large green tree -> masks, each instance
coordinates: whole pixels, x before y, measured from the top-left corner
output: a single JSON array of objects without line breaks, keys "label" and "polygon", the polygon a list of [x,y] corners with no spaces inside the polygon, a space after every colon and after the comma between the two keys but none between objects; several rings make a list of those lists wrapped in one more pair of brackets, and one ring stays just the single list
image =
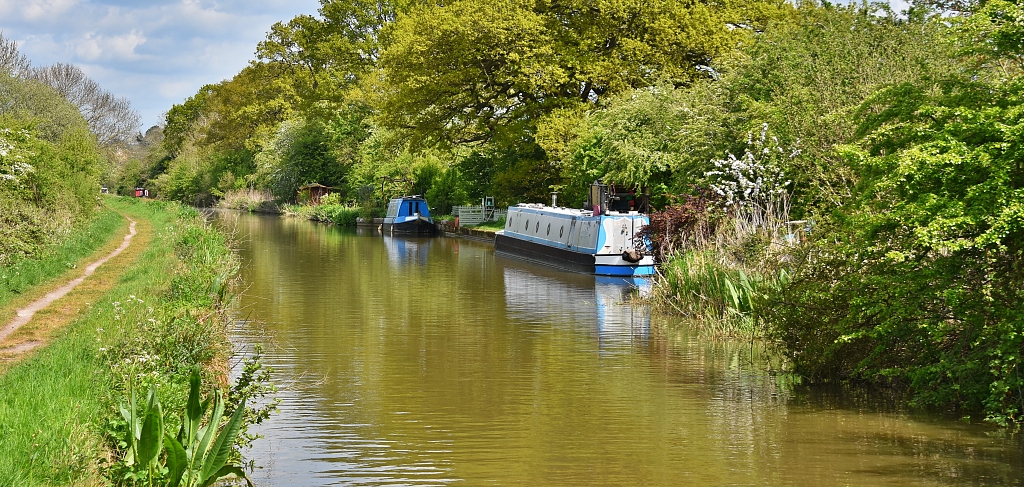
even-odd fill
[{"label": "large green tree", "polygon": [[407,129],[416,143],[465,144],[530,133],[539,118],[556,109],[599,102],[605,96],[662,82],[685,84],[705,75],[715,58],[728,52],[781,7],[781,2],[679,2],[674,0],[632,1],[590,0],[549,1],[517,0],[458,0],[453,2],[425,3],[410,9],[384,30],[385,45],[379,60],[378,115],[387,126]]},{"label": "large green tree", "polygon": [[320,116],[330,119],[332,110],[338,106],[361,102],[365,97],[360,91],[360,83],[375,70],[381,47],[380,34],[385,25],[394,21],[397,12],[405,9],[412,0],[322,0],[318,16],[304,15],[298,16],[289,21],[274,24],[266,39],[257,46],[257,55],[261,60],[281,65],[288,70],[287,76],[299,97],[299,107],[307,118]]}]

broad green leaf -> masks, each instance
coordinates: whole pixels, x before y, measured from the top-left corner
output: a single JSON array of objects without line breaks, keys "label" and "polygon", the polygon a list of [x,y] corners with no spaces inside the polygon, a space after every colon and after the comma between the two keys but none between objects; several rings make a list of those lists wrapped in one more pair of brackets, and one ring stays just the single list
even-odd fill
[{"label": "broad green leaf", "polygon": [[161,451],[163,436],[163,422],[162,415],[159,403],[154,400],[145,412],[141,433],[138,446],[138,460],[141,465],[147,465],[154,461]]},{"label": "broad green leaf", "polygon": [[177,487],[180,483],[183,475],[188,465],[188,458],[185,450],[181,444],[173,437],[168,434],[164,436],[167,447],[167,454],[166,463],[168,470],[168,487]]},{"label": "broad green leaf", "polygon": [[204,405],[200,400],[200,387],[201,385],[199,373],[195,370],[190,377],[190,388],[189,395],[186,406],[186,414],[183,423],[183,437],[182,442],[185,447],[191,446],[195,443],[197,434],[204,411]]},{"label": "broad green leaf", "polygon": [[252,483],[241,468],[234,466],[224,466],[206,481],[202,486],[205,487],[213,484],[222,479],[232,475],[240,479],[244,479],[248,486],[253,487]]},{"label": "broad green leaf", "polygon": [[245,404],[244,399],[238,406],[219,435],[203,465],[200,478],[204,479],[203,486],[208,485],[212,476],[222,468],[225,464],[231,451],[233,444],[241,426],[245,410]]},{"label": "broad green leaf", "polygon": [[223,414],[224,408],[222,394],[219,390],[215,392],[214,403],[214,410],[208,424],[202,430],[202,438],[194,450],[192,461],[193,466],[197,464],[205,464],[205,459],[208,453],[208,450],[216,432]]}]

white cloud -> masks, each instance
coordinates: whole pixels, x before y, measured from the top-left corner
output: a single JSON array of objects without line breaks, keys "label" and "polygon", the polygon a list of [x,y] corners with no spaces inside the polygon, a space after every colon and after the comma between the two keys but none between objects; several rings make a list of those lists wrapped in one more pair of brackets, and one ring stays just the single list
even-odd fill
[{"label": "white cloud", "polygon": [[74,52],[78,58],[87,61],[95,61],[101,59],[128,61],[139,58],[134,50],[146,41],[145,37],[135,29],[128,33],[123,35],[107,36],[93,32],[86,33],[83,37],[65,42],[68,50]]},{"label": "white cloud", "polygon": [[[15,2],[10,2],[18,7],[19,12],[24,19],[29,20],[33,20],[50,16],[61,15],[63,14],[79,3],[78,0],[26,0]],[[5,0],[4,3],[9,3]]]}]

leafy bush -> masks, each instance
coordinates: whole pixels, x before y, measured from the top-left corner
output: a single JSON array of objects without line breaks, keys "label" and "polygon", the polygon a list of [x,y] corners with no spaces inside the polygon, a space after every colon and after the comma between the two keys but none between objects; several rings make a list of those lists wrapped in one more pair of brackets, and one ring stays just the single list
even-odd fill
[{"label": "leafy bush", "polygon": [[[857,197],[834,214],[805,252],[795,256],[794,284],[779,294],[766,314],[776,337],[785,345],[797,371],[815,381],[854,380],[908,388],[916,405],[958,410],[966,415],[983,412],[990,421],[1004,425],[1024,423],[1024,315],[1019,304],[1024,301],[1024,115],[1024,80],[1017,71],[984,72],[985,76],[949,77],[931,82],[896,84],[873,95],[859,109],[861,143],[840,148],[837,153],[858,175]],[[977,22],[989,36],[1000,24],[985,18],[1005,14],[999,5],[990,4],[965,22],[967,28]],[[997,54],[1020,59],[1019,43],[1017,50]],[[974,58],[997,66],[998,60]]]},{"label": "leafy bush", "polygon": [[[98,147],[78,112],[66,113],[66,102],[47,88],[36,86],[27,81],[8,79],[0,73],[0,96],[10,96],[0,109],[0,224],[0,265],[7,265],[17,259],[33,257],[70,235],[73,229],[88,221],[97,205],[100,159]],[[41,115],[61,116],[60,120],[48,120]],[[41,102],[51,102],[55,107],[37,107]],[[28,108],[44,110],[40,113],[26,112]],[[28,96],[30,100],[20,100],[20,96]]]},{"label": "leafy bush", "polygon": [[381,218],[385,217],[386,213],[385,209],[380,207],[364,206],[359,208],[359,218],[363,218],[365,220],[370,220],[376,218]]},{"label": "leafy bush", "polygon": [[341,226],[356,226],[357,222],[357,218],[368,210],[358,207],[353,207],[340,204],[322,204],[320,205],[305,205],[301,206],[295,205],[286,208],[286,212],[293,214],[315,221],[326,223],[332,223]]},{"label": "leafy bush", "polygon": [[340,205],[321,205],[317,207],[316,214],[321,218],[317,221],[326,221],[341,226],[355,226],[361,209],[356,207],[351,207]]},{"label": "leafy bush", "polygon": [[458,169],[453,167],[443,171],[433,180],[430,188],[424,195],[430,205],[432,205],[432,212],[440,214],[451,214],[453,207],[459,205],[465,204],[468,200],[468,196],[466,192]]},{"label": "leafy bush", "polygon": [[642,228],[635,237],[635,243],[640,249],[649,245],[657,260],[664,261],[675,252],[682,252],[709,242],[724,214],[718,203],[720,198],[709,189],[698,188],[693,195],[679,195],[674,197],[679,203],[671,205],[662,210],[649,214],[650,223]]}]

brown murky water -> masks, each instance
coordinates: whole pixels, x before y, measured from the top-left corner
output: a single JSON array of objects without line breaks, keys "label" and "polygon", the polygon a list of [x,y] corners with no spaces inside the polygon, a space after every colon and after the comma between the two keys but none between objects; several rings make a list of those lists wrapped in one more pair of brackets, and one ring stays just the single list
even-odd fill
[{"label": "brown murky water", "polygon": [[239,315],[260,322],[240,327],[238,343],[272,340],[265,362],[274,367],[282,401],[280,412],[259,429],[265,436],[250,454],[262,468],[253,475],[258,485],[528,485],[532,486],[819,485],[1022,485],[1024,452],[1020,441],[984,426],[894,410],[859,394],[815,392],[792,386],[766,372],[763,359],[748,344],[708,342],[644,308],[623,304],[634,283],[563,272],[496,256],[490,245],[452,238],[391,238],[292,219],[223,213],[220,222],[238,231],[247,287],[239,302]]}]

